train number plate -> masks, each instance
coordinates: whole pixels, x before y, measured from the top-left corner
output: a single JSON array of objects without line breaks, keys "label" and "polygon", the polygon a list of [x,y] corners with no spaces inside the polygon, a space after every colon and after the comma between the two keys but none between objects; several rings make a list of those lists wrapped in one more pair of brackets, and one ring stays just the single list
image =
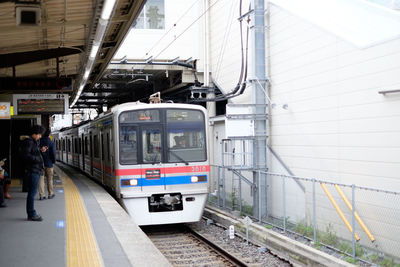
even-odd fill
[{"label": "train number plate", "polygon": [[154,170],[146,170],[146,179],[150,179],[148,180],[155,179],[160,179],[160,170],[158,169]]}]

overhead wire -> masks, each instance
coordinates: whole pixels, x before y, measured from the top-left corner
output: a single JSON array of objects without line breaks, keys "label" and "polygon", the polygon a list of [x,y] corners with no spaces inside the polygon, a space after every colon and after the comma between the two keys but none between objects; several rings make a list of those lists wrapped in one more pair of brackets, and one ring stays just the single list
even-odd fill
[{"label": "overhead wire", "polygon": [[234,6],[237,2],[238,0],[234,1],[231,1],[231,6],[227,23],[226,29],[220,51],[217,62],[215,72],[215,79],[218,79],[220,72],[220,68],[222,64],[222,60],[224,56],[228,38],[231,28],[232,25],[234,20],[233,19],[234,9],[235,11]]},{"label": "overhead wire", "polygon": [[207,10],[206,10],[198,17],[187,27],[172,41],[156,55],[154,58],[157,58],[159,56],[167,49],[178,39],[201,18],[217,3],[221,1],[220,0],[216,0],[212,5],[211,4]]},{"label": "overhead wire", "polygon": [[[145,54],[145,55],[141,57],[143,59],[147,57],[148,57],[149,54],[161,41],[163,39],[169,34],[171,30],[175,28],[178,24],[179,21],[187,15],[187,13],[201,0],[196,0],[189,8],[185,10],[178,20],[174,23],[172,27],[170,27],[168,31],[157,41],[155,43]],[[135,66],[132,68],[132,72],[136,70],[137,69]],[[145,67],[141,69],[142,71],[147,67]]]},{"label": "overhead wire", "polygon": [[167,36],[172,29],[177,26],[179,21],[193,8],[195,4],[196,4],[201,0],[198,0],[194,2],[182,15],[173,25],[167,32],[165,32],[163,36],[148,50],[143,58],[147,56],[161,41],[163,39]]}]

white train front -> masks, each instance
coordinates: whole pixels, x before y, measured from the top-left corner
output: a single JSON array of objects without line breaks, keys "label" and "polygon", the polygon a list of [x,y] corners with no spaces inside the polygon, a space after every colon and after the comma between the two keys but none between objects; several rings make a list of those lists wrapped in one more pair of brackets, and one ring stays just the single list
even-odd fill
[{"label": "white train front", "polygon": [[182,104],[158,104],[126,103],[115,107],[95,120],[82,125],[61,131],[53,134],[56,144],[58,160],[79,168],[112,191],[138,225],[144,225],[178,223],[199,221],[203,212],[208,192],[209,165],[207,155],[207,116],[206,111],[202,106]]}]

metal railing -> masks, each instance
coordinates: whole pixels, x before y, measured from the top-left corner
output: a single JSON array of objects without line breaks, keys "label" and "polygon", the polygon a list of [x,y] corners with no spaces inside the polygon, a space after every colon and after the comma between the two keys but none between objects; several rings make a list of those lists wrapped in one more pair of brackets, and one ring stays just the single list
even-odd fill
[{"label": "metal railing", "polygon": [[[254,199],[254,190],[264,190],[267,196],[266,213],[258,212],[257,220],[268,228],[273,228],[289,235],[295,234],[303,237],[309,243],[317,248],[328,247],[338,252],[339,257],[352,262],[358,260],[373,264],[385,266],[399,266],[400,258],[400,192],[364,187],[352,184],[334,183],[325,180],[271,172],[260,170],[247,170],[233,169],[229,166],[213,165],[211,169],[211,184],[212,190],[208,201],[217,206],[235,211],[242,215],[254,216],[254,203],[261,200]],[[266,188],[262,188],[247,177],[253,177],[253,172],[264,173]],[[258,203],[259,208],[264,206]],[[267,215],[261,217],[261,213]]]}]

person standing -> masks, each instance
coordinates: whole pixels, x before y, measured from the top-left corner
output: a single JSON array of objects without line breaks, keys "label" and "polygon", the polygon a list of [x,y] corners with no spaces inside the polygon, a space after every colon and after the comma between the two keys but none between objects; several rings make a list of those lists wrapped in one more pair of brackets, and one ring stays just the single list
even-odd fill
[{"label": "person standing", "polygon": [[28,220],[33,221],[43,221],[42,217],[38,214],[34,208],[34,198],[36,194],[38,189],[38,185],[40,177],[43,173],[44,167],[43,159],[41,153],[42,152],[46,152],[47,148],[43,147],[40,151],[38,142],[45,129],[39,125],[34,125],[31,129],[30,137],[25,139],[22,144],[21,156],[24,162],[25,166],[25,175],[27,183],[28,191],[26,206],[27,216],[28,214]]},{"label": "person standing", "polygon": [[3,186],[5,182],[6,173],[5,173],[4,169],[2,169],[3,164],[4,166],[4,160],[1,160],[0,163],[0,208],[2,208],[7,207],[7,206],[4,201],[4,197]]},{"label": "person standing", "polygon": [[44,152],[42,152],[42,155],[44,163],[44,175],[40,175],[39,188],[39,200],[46,199],[44,187],[44,177],[46,177],[47,183],[48,199],[52,199],[55,195],[53,189],[53,165],[56,161],[56,152],[54,142],[49,138],[50,133],[50,129],[47,129],[43,135],[39,142],[40,144],[40,150],[44,147],[48,149]]}]

